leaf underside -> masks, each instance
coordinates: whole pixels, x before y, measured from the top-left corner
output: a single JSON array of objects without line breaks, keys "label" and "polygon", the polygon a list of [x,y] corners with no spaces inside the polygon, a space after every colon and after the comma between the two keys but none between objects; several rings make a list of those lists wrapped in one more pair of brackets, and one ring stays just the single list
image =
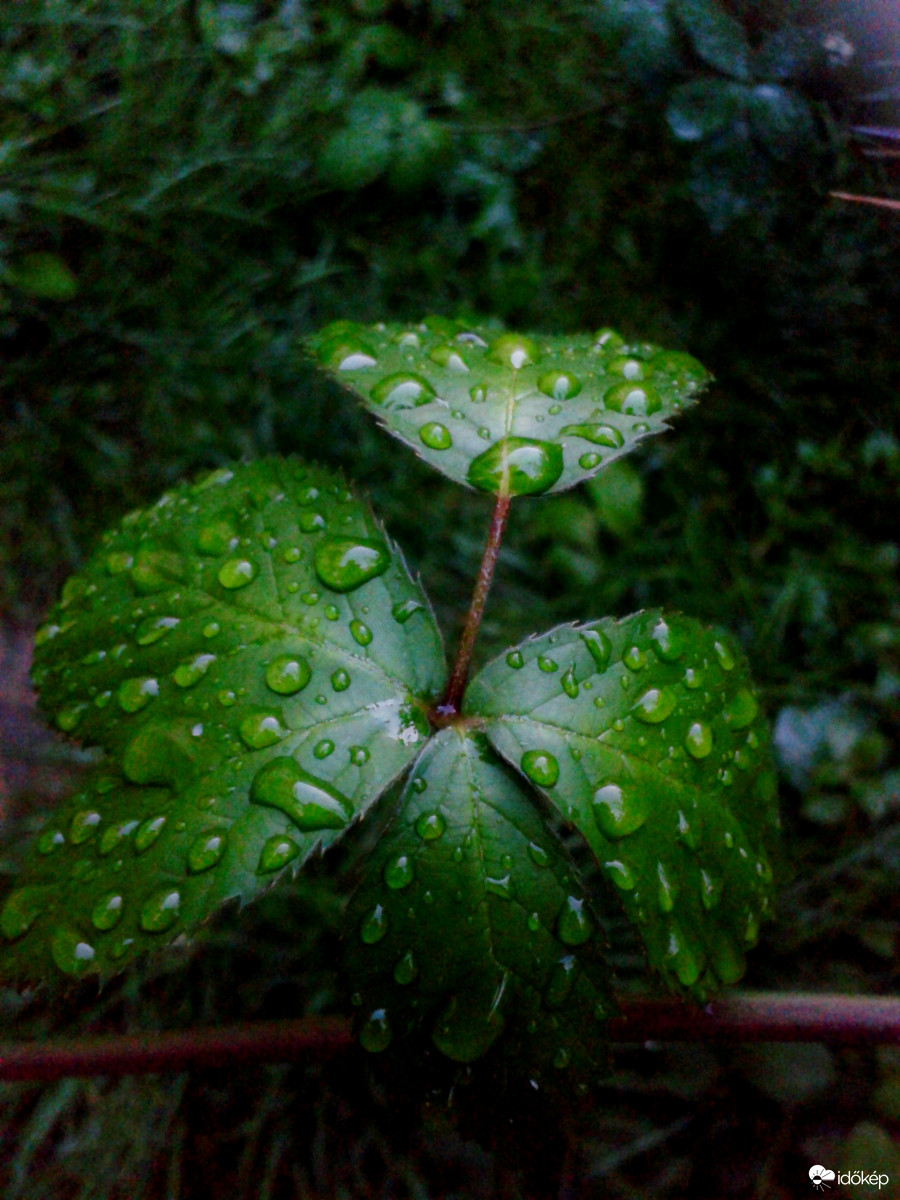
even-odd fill
[{"label": "leaf underside", "polygon": [[351,904],[345,964],[356,989],[361,1043],[374,1052],[416,1030],[425,1029],[438,1049],[457,1062],[469,1062],[484,1055],[499,1037],[510,1068],[536,1080],[565,1078],[567,1086],[595,1081],[605,1067],[604,1022],[614,1011],[599,927],[571,867],[518,778],[491,749],[482,734],[453,727],[439,732],[420,754],[403,789],[396,816],[365,865],[365,876]]},{"label": "leaf underside", "polygon": [[334,473],[288,461],[265,461],[213,473],[196,484],[180,486],[147,511],[130,514],[65,588],[61,602],[38,633],[33,674],[43,708],[56,727],[106,752],[84,788],[65,803],[38,839],[0,913],[0,981],[113,972],[137,954],[192,931],[228,898],[246,902],[341,834],[407,766],[429,733],[425,708],[440,692],[446,675],[440,639],[427,601],[377,522]]},{"label": "leaf underside", "polygon": [[772,859],[778,843],[776,784],[765,723],[760,717],[743,653],[728,636],[685,617],[646,611],[618,620],[610,618],[588,625],[567,625],[525,642],[488,664],[471,684],[464,699],[463,714],[484,719],[486,735],[500,754],[525,775],[585,838],[643,941],[650,961],[673,989],[701,998],[720,983],[734,983],[744,971],[744,950],[756,942],[760,921],[771,913],[774,897]]},{"label": "leaf underside", "polygon": [[413,325],[378,325],[367,328],[348,322],[336,322],[308,340],[317,361],[334,378],[352,390],[385,428],[414,449],[426,461],[453,480],[493,494],[534,494],[565,490],[593,475],[608,463],[632,451],[644,437],[667,430],[670,417],[692,404],[711,376],[692,356],[643,343],[627,345],[615,331],[604,329],[593,335],[557,336],[507,334],[438,316]]}]

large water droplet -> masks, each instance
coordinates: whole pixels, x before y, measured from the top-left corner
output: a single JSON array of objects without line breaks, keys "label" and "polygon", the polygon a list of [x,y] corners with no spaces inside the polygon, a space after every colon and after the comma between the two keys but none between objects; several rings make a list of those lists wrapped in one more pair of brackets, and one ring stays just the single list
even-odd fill
[{"label": "large water droplet", "polygon": [[492,362],[518,370],[527,365],[533,365],[540,360],[541,354],[536,342],[530,338],[513,333],[504,333],[492,341],[487,351],[487,358]]},{"label": "large water droplet", "polygon": [[410,372],[400,372],[389,375],[378,382],[371,390],[370,395],[375,402],[389,411],[399,411],[417,407],[427,404],[435,398],[436,393],[427,380],[420,375]]},{"label": "large water droplet", "polygon": [[595,664],[598,673],[604,671],[609,661],[612,647],[610,640],[601,629],[583,629],[579,635],[584,642]]},{"label": "large water droplet", "polygon": [[441,451],[449,449],[453,443],[452,436],[443,424],[436,422],[427,422],[419,429],[419,436],[424,445],[432,449]]},{"label": "large water droplet", "polygon": [[298,655],[284,654],[273,659],[266,669],[265,678],[267,686],[273,691],[282,695],[293,695],[303,689],[310,681],[312,672],[308,662]]},{"label": "large water droplet", "polygon": [[148,897],[142,906],[140,914],[140,926],[145,932],[154,933],[165,932],[174,926],[178,919],[181,900],[180,894],[175,888],[168,887],[157,890]]},{"label": "large water droplet", "polygon": [[361,646],[367,646],[373,641],[373,635],[371,630],[365,623],[358,619],[352,619],[349,625],[350,632],[353,639]]},{"label": "large water droplet", "polygon": [[390,553],[385,543],[379,539],[351,538],[328,538],[317,547],[315,555],[315,571],[322,583],[334,591],[342,593],[350,592],[370,580],[384,573],[390,565]]},{"label": "large water droplet", "polygon": [[106,931],[115,927],[121,919],[124,913],[124,899],[121,894],[111,891],[102,896],[93,907],[91,919],[94,926],[99,930]]},{"label": "large water droplet", "polygon": [[135,633],[135,639],[138,644],[144,646],[151,645],[159,641],[170,633],[180,623],[179,618],[172,616],[151,616],[142,621],[138,626]]},{"label": "large water droplet", "polygon": [[685,736],[684,741],[685,746],[691,756],[698,760],[706,758],[711,752],[713,744],[713,735],[711,729],[700,721],[692,723]]},{"label": "large water droplet", "polygon": [[377,362],[373,350],[363,341],[348,331],[325,339],[319,344],[318,355],[323,365],[339,371],[351,371],[364,369],[376,366]]},{"label": "large water droplet", "polygon": [[565,955],[556,962],[551,970],[546,987],[543,992],[543,1000],[544,1006],[551,1010],[563,1007],[570,995],[579,971],[577,961],[574,955]]},{"label": "large water droplet", "polygon": [[549,862],[549,856],[546,850],[536,843],[530,842],[528,846],[528,853],[535,865],[542,868],[548,866]]},{"label": "large water droplet", "polygon": [[520,764],[523,774],[539,787],[553,788],[559,777],[559,764],[554,755],[544,750],[528,750],[522,756]]},{"label": "large water droplet", "polygon": [[188,868],[193,873],[200,873],[214,867],[221,859],[226,847],[226,834],[222,832],[201,835],[192,842],[188,852]]},{"label": "large water droplet", "polygon": [[217,576],[219,583],[227,589],[232,590],[240,589],[252,583],[258,573],[258,567],[254,560],[247,558],[235,557],[227,560],[220,566]]},{"label": "large water droplet", "polygon": [[279,715],[262,709],[248,715],[241,720],[239,727],[240,738],[249,749],[259,750],[275,744],[287,736],[290,731],[282,725]]},{"label": "large water droplet", "polygon": [[[563,427],[560,433],[564,436],[576,436],[593,444],[618,449],[624,444],[624,435],[616,428],[608,424],[592,423],[583,423]],[[601,461],[598,457],[597,462]]]},{"label": "large water droplet", "polygon": [[276,835],[269,838],[262,847],[256,870],[257,874],[261,875],[279,870],[299,855],[300,847],[289,837],[285,835]]},{"label": "large water droplet", "polygon": [[9,940],[17,939],[26,933],[45,909],[49,898],[54,892],[53,886],[26,886],[15,890],[9,894],[0,913],[0,931]]},{"label": "large water droplet", "polygon": [[134,846],[136,853],[141,854],[151,847],[158,839],[166,823],[167,819],[165,815],[148,818],[141,822],[136,831],[134,839]]},{"label": "large water droplet", "polygon": [[508,900],[512,899],[512,885],[510,873],[508,872],[502,876],[486,876],[484,879],[484,888],[487,893],[496,896],[501,899]]},{"label": "large water droplet", "polygon": [[538,389],[545,395],[555,400],[564,401],[577,395],[582,389],[581,381],[572,372],[558,371],[545,372],[538,380]]},{"label": "large water droplet", "polygon": [[126,679],[118,689],[117,699],[120,706],[126,713],[134,713],[140,711],[158,695],[159,689],[158,681],[154,678],[145,676]]},{"label": "large water droplet", "polygon": [[463,373],[469,371],[469,366],[457,347],[452,343],[443,343],[434,347],[428,354],[429,359],[438,365],[455,372]]},{"label": "large water droplet", "polygon": [[652,385],[644,383],[633,383],[626,380],[610,388],[604,395],[604,402],[607,408],[629,415],[645,416],[659,411],[662,406],[662,400]]},{"label": "large water droplet", "polygon": [[724,718],[733,730],[740,730],[752,724],[758,713],[758,704],[753,694],[747,689],[743,688],[737,691],[724,710]]},{"label": "large water droplet", "polygon": [[334,742],[329,739],[322,739],[314,745],[313,754],[318,759],[323,759],[329,757],[334,751],[335,747]]},{"label": "large water droplet", "polygon": [[198,654],[181,662],[175,670],[172,677],[174,681],[178,686],[186,689],[195,686],[204,677],[212,663],[216,660],[216,656],[212,654]]},{"label": "large water droplet", "polygon": [[725,639],[714,641],[714,651],[717,659],[722,669],[727,672],[732,671],[736,665],[736,659],[732,649]]},{"label": "large water droplet", "polygon": [[101,814],[95,811],[83,810],[76,813],[73,817],[69,829],[69,840],[76,845],[83,844],[95,836],[101,820]]},{"label": "large water droplet", "polygon": [[418,612],[424,611],[425,607],[421,602],[412,598],[406,600],[397,602],[393,604],[391,610],[392,616],[396,622],[402,625],[406,623],[410,618]]},{"label": "large water droplet", "polygon": [[382,904],[376,904],[374,908],[362,918],[359,928],[359,936],[363,943],[371,945],[381,941],[388,932],[388,916]]},{"label": "large water droplet", "polygon": [[628,381],[634,381],[644,379],[647,372],[645,365],[641,360],[625,355],[616,355],[605,363],[605,370],[610,374],[617,375]]},{"label": "large water droplet", "polygon": [[659,659],[665,662],[677,661],[683,655],[687,647],[687,638],[683,631],[673,622],[660,618],[652,630],[650,635],[652,648]]},{"label": "large water droplet", "polygon": [[615,839],[626,837],[641,828],[648,818],[649,810],[646,799],[642,793],[636,790],[625,791],[617,784],[611,783],[598,788],[593,795],[592,804],[594,817],[600,831],[608,838]]},{"label": "large water droplet", "polygon": [[415,831],[423,840],[430,841],[441,837],[446,828],[446,820],[440,812],[433,813],[423,813],[415,821]]},{"label": "large water droplet", "polygon": [[80,933],[69,927],[63,926],[56,929],[52,936],[50,946],[52,957],[56,965],[63,973],[76,978],[81,977],[92,969],[96,953],[94,947],[85,941]]},{"label": "large water droplet", "polygon": [[251,784],[250,797],[254,803],[278,809],[290,818],[299,829],[306,831],[343,828],[352,816],[352,806],[344,796],[326,782],[307,773],[291,757],[283,756],[272,759],[258,771]]},{"label": "large water droplet", "polygon": [[645,691],[637,700],[630,710],[635,719],[646,724],[658,724],[664,721],[675,709],[677,705],[677,697],[669,687],[663,688],[651,688]]},{"label": "large water droplet", "polygon": [[522,654],[517,650],[512,650],[506,656],[506,660],[507,665],[516,670],[521,669],[524,665],[524,660]]},{"label": "large water droplet", "polygon": [[359,1032],[359,1040],[362,1047],[369,1052],[376,1053],[384,1051],[390,1043],[392,1038],[392,1030],[385,1008],[378,1008],[371,1012],[361,1026]]},{"label": "large water droplet", "polygon": [[334,691],[339,693],[349,689],[351,682],[351,678],[348,672],[344,668],[339,668],[331,674],[331,684]]},{"label": "large water droplet", "polygon": [[403,854],[395,857],[388,862],[384,869],[384,878],[387,886],[393,890],[403,890],[412,883],[415,873],[413,861],[408,855]]},{"label": "large water droplet", "polygon": [[619,860],[604,861],[603,866],[613,883],[621,890],[629,891],[634,889],[636,881],[628,865]]},{"label": "large water droplet", "polygon": [[517,437],[507,437],[495,443],[469,463],[467,481],[475,487],[494,494],[502,492],[511,495],[536,494],[544,492],[553,486],[562,474],[564,464],[562,450],[559,444]]},{"label": "large water droplet", "polygon": [[179,723],[170,724],[148,724],[139,729],[126,745],[122,755],[122,771],[130,782],[141,785],[153,784],[182,787],[196,774],[197,766],[194,741],[191,730],[202,727],[193,726],[187,727]]},{"label": "large water droplet", "polygon": [[571,698],[578,698],[579,690],[575,675],[574,667],[570,667],[563,675],[561,679],[562,687],[565,693]]},{"label": "large water droplet", "polygon": [[407,985],[414,981],[420,971],[411,950],[407,950],[405,954],[400,958],[394,966],[393,975],[395,982],[401,985]]},{"label": "large water droplet", "polygon": [[588,914],[585,910],[585,901],[579,897],[568,896],[557,918],[556,927],[559,939],[568,945],[581,945],[590,939],[593,931],[593,924]]},{"label": "large water droplet", "polygon": [[538,669],[546,673],[555,673],[558,669],[558,663],[553,659],[543,655],[538,655],[537,660]]}]

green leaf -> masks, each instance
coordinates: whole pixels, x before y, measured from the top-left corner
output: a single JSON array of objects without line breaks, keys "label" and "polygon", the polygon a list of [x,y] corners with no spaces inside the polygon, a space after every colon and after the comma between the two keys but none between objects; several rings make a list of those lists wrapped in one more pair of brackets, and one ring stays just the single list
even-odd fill
[{"label": "green leaf", "polygon": [[755,134],[770,154],[777,159],[787,161],[807,147],[814,137],[815,127],[809,107],[804,99],[786,88],[768,84],[755,86],[750,92],[749,113]]},{"label": "green leaf", "polygon": [[600,330],[595,335],[553,336],[506,333],[441,317],[430,317],[412,326],[379,324],[368,329],[349,322],[335,322],[308,341],[322,368],[357,394],[382,425],[449,478],[493,494],[533,494],[565,490],[595,474],[602,466],[632,451],[643,437],[668,429],[667,419],[690,405],[711,377],[693,357],[643,343],[627,344],[612,330]]},{"label": "green leaf", "polygon": [[430,730],[424,709],[442,690],[444,667],[439,637],[427,602],[377,522],[332,472],[274,459],[214,473],[192,486],[180,486],[147,511],[130,514],[64,589],[62,601],[38,634],[33,675],[45,710],[59,728],[107,751],[86,787],[68,801],[37,841],[16,888],[0,912],[0,978],[92,971],[109,972],[136,953],[193,929],[227,898],[250,900],[289,865],[293,871],[317,848],[329,845],[403,771]]},{"label": "green leaf", "polygon": [[666,118],[675,136],[684,141],[698,141],[707,137],[730,124],[745,112],[752,92],[747,86],[713,78],[700,78],[689,81],[674,90],[666,114]]},{"label": "green leaf", "polygon": [[527,641],[490,663],[472,682],[464,699],[464,714],[484,719],[488,738],[585,837],[645,943],[649,959],[672,986],[702,996],[708,987],[735,981],[743,973],[745,949],[756,941],[760,921],[771,911],[773,896],[771,857],[779,839],[776,788],[767,735],[748,676],[746,659],[730,638],[687,618],[646,611],[618,620],[610,618],[586,626],[568,625]]},{"label": "green leaf", "polygon": [[598,1077],[606,1057],[602,1022],[614,1012],[597,922],[566,858],[514,773],[496,756],[480,733],[450,728],[438,733],[421,753],[405,785],[394,821],[376,846],[349,912],[352,929],[344,960],[356,988],[361,1043],[374,1052],[425,1024],[436,1047],[456,1062],[469,1062],[482,1056],[502,1034],[511,1067],[535,1077],[563,1075],[569,1085]]},{"label": "green leaf", "polygon": [[694,50],[703,61],[723,73],[742,80],[750,79],[750,48],[742,24],[727,12],[717,0],[676,0],[674,7],[677,18],[689,36]]},{"label": "green leaf", "polygon": [[9,272],[10,281],[22,291],[36,298],[64,301],[73,299],[77,295],[79,287],[77,278],[63,260],[57,255],[47,252],[34,252],[20,257],[11,266]]}]

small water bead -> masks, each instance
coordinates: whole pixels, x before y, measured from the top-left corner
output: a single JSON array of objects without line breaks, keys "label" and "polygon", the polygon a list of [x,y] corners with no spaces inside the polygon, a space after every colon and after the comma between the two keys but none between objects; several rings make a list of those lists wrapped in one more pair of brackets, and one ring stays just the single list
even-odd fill
[{"label": "small water bead", "polygon": [[319,360],[326,366],[339,371],[352,371],[370,368],[377,365],[377,361],[370,347],[362,340],[351,335],[338,336],[321,341],[318,351]]},{"label": "small water bead", "polygon": [[179,618],[172,616],[153,616],[145,619],[138,625],[135,635],[135,639],[138,645],[145,646],[154,644],[166,636],[180,624]]},{"label": "small water bead", "polygon": [[98,844],[98,853],[102,856],[107,856],[126,838],[138,828],[140,824],[136,819],[122,824],[109,826],[104,832]]},{"label": "small water bead", "polygon": [[389,861],[384,868],[384,878],[387,886],[393,890],[403,890],[411,884],[415,875],[413,860],[407,855],[403,854],[397,856]]},{"label": "small water bead", "polygon": [[753,694],[747,689],[741,688],[734,696],[726,706],[723,716],[725,720],[733,730],[740,730],[752,724],[758,713],[758,704]]},{"label": "small water bead", "polygon": [[657,862],[657,869],[658,883],[657,900],[660,913],[668,913],[673,910],[675,903],[675,889],[662,862]]},{"label": "small water bead", "polygon": [[436,840],[442,836],[446,828],[446,820],[442,814],[438,812],[420,814],[416,820],[414,826],[416,832],[423,840],[428,841]]},{"label": "small water bead", "polygon": [[84,940],[81,934],[72,928],[63,925],[54,931],[50,944],[51,955],[57,967],[65,974],[75,978],[81,977],[91,970],[96,954],[94,947]]},{"label": "small water bead", "polygon": [[632,671],[636,672],[642,669],[646,666],[646,654],[638,647],[634,645],[627,649],[623,657],[623,663]]},{"label": "small water bead", "polygon": [[461,373],[469,371],[469,366],[460,352],[453,343],[443,343],[434,347],[428,354],[429,359],[438,365],[452,371]]},{"label": "small water bead", "polygon": [[730,830],[726,830],[723,837],[723,840],[726,848],[729,849],[733,848],[734,844],[734,839],[733,835]]},{"label": "small water bead", "polygon": [[558,669],[558,663],[552,659],[542,655],[538,655],[537,660],[537,664],[540,670],[546,673],[555,673]]},{"label": "small water bead", "polygon": [[281,695],[293,695],[305,688],[311,679],[312,671],[308,662],[298,655],[284,654],[273,659],[266,669],[265,680],[268,687],[273,691]]},{"label": "small water bead", "polygon": [[215,621],[213,621],[205,625],[202,631],[203,637],[209,640],[218,635],[221,631],[221,624]]},{"label": "small water bead", "polygon": [[652,648],[658,658],[664,662],[673,662],[682,657],[687,647],[687,638],[683,631],[674,623],[661,618],[656,624],[650,634]]},{"label": "small water bead", "polygon": [[328,604],[324,610],[324,614],[327,620],[332,621],[337,621],[340,617],[340,610],[335,604]]},{"label": "small water bead", "polygon": [[253,559],[246,558],[235,558],[227,559],[216,572],[219,583],[228,590],[236,590],[247,586],[257,577],[259,568]]},{"label": "small water bead", "polygon": [[286,835],[273,835],[263,845],[257,865],[256,874],[261,875],[270,873],[280,870],[300,855],[300,847],[295,841]]},{"label": "small water bead", "polygon": [[37,844],[37,849],[39,853],[46,856],[53,853],[59,849],[59,847],[65,844],[65,836],[60,830],[52,829],[48,829],[43,832],[38,839]]},{"label": "small water bead", "polygon": [[360,1044],[365,1050],[371,1053],[379,1053],[384,1051],[389,1045],[392,1039],[392,1030],[385,1008],[379,1008],[372,1011],[361,1026],[358,1034]]},{"label": "small water bead", "polygon": [[487,351],[487,358],[491,362],[518,370],[527,365],[532,365],[540,361],[541,355],[538,345],[533,339],[513,333],[505,333],[493,340],[490,344]]},{"label": "small water bead", "polygon": [[365,623],[358,619],[352,619],[349,626],[351,635],[354,641],[361,646],[367,646],[373,641],[373,635],[371,630]]},{"label": "small water bead", "polygon": [[435,399],[436,393],[428,381],[420,375],[412,372],[398,372],[387,376],[374,385],[370,392],[371,399],[389,411],[401,411],[425,405]]},{"label": "small water bead", "polygon": [[108,690],[100,693],[94,698],[93,702],[96,707],[100,709],[105,708],[113,697],[113,692]]},{"label": "small water bead", "polygon": [[[608,424],[589,422],[565,426],[561,430],[562,436],[576,436],[592,444],[617,449],[621,448],[624,444],[624,436],[619,429]],[[596,459],[600,462],[600,456],[593,455]]]},{"label": "small water bead", "polygon": [[77,812],[73,817],[69,829],[69,838],[73,845],[83,844],[95,836],[101,820],[101,814],[95,811],[85,810]]},{"label": "small water bead", "polygon": [[625,727],[625,721],[621,718],[617,718],[613,721],[612,726],[613,730],[620,733],[624,731]]},{"label": "small water bead", "polygon": [[701,953],[693,949],[679,928],[673,921],[669,931],[669,940],[666,953],[666,958],[673,961],[676,975],[684,987],[692,987],[700,977],[705,964]]},{"label": "small water bead", "polygon": [[172,678],[179,687],[186,689],[193,687],[205,676],[212,663],[216,660],[216,656],[212,654],[198,654],[181,662],[173,673]]},{"label": "small water bead", "polygon": [[176,889],[170,887],[156,890],[147,898],[141,908],[139,922],[142,929],[149,933],[162,933],[172,928],[178,920],[181,901],[180,893]]},{"label": "small water bead", "polygon": [[514,650],[507,653],[505,660],[508,666],[515,670],[520,670],[524,665],[524,659],[520,651]]},{"label": "small water bead", "polygon": [[257,804],[277,809],[289,817],[298,828],[304,831],[344,828],[353,815],[352,807],[346,797],[324,781],[305,772],[292,757],[282,756],[270,760],[255,775],[250,788],[250,800]]},{"label": "small water bead", "polygon": [[217,697],[218,703],[222,706],[227,708],[233,706],[237,701],[237,696],[236,692],[230,689],[224,689],[218,692]]},{"label": "small water bead", "polygon": [[475,488],[495,494],[502,491],[510,495],[539,494],[551,488],[562,475],[564,464],[562,450],[559,444],[518,437],[507,437],[496,442],[470,462],[466,479]]},{"label": "small water bead", "polygon": [[280,718],[277,713],[261,710],[248,715],[241,720],[239,727],[239,733],[242,740],[248,749],[257,750],[264,749],[275,744],[287,736],[290,731],[282,725]]},{"label": "small water bead", "polygon": [[106,561],[106,567],[109,574],[115,576],[123,573],[129,570],[133,564],[133,557],[130,553],[123,551],[118,551],[107,554]]},{"label": "small water bead", "polygon": [[100,649],[95,649],[85,654],[80,661],[83,666],[96,665],[103,661],[107,655],[106,650]]},{"label": "small water bead", "polygon": [[729,645],[724,641],[716,641],[714,644],[714,651],[719,664],[724,671],[729,672],[735,668],[736,664],[736,659]]},{"label": "small water bead", "polygon": [[48,894],[53,892],[52,887],[42,886],[26,886],[15,890],[8,895],[0,913],[0,933],[10,941],[25,935],[46,908]]},{"label": "small water bead", "polygon": [[193,841],[188,852],[188,868],[193,873],[200,873],[214,867],[221,859],[226,849],[226,835],[222,833],[214,833],[201,835]]},{"label": "small water bead", "polygon": [[570,996],[579,971],[577,961],[574,955],[564,955],[552,967],[542,998],[544,1006],[549,1009],[558,1009],[564,1006]]},{"label": "small water bead", "polygon": [[616,331],[608,327],[603,327],[594,334],[594,350],[601,350],[611,354],[617,352],[625,343],[621,335]]},{"label": "small water bead", "polygon": [[700,760],[706,758],[711,752],[713,745],[713,735],[711,729],[702,722],[693,722],[689,728],[684,738],[684,744],[689,754],[695,759]]},{"label": "small water bead", "polygon": [[537,384],[539,391],[554,400],[563,401],[572,398],[580,393],[582,389],[582,384],[578,377],[570,372],[558,371],[551,371],[543,374],[539,377]]},{"label": "small water bead", "polygon": [[630,867],[626,864],[619,860],[611,860],[603,864],[605,870],[612,881],[620,890],[629,891],[634,889],[636,882]]},{"label": "small water bead", "polygon": [[388,916],[382,904],[376,904],[374,908],[362,918],[359,928],[359,935],[362,942],[369,945],[376,944],[384,938],[388,930]]},{"label": "small water bead", "polygon": [[232,551],[237,544],[237,534],[231,523],[226,518],[220,518],[203,526],[198,532],[196,540],[196,548],[200,554],[208,556],[220,556]]},{"label": "small water bead", "polygon": [[589,940],[593,931],[593,924],[588,914],[585,910],[585,900],[571,895],[566,898],[563,906],[558,915],[556,925],[557,936],[566,944],[574,946],[583,944]]},{"label": "small water bead", "polygon": [[609,661],[612,647],[610,640],[601,629],[587,629],[580,632],[580,636],[587,648],[598,672],[604,671]]},{"label": "small water bead", "polygon": [[315,555],[315,571],[322,583],[333,591],[344,593],[350,592],[384,573],[390,565],[390,553],[386,544],[378,538],[348,538],[328,538],[317,547]]},{"label": "small water bead", "polygon": [[56,714],[55,721],[58,728],[64,732],[72,732],[80,723],[89,706],[86,702],[72,702],[62,707]]},{"label": "small water bead", "polygon": [[579,688],[575,676],[574,665],[565,672],[561,678],[561,683],[563,690],[570,698],[575,699],[579,693]]},{"label": "small water bead", "polygon": [[394,981],[402,986],[412,983],[419,973],[419,969],[411,950],[407,950],[405,954],[398,960],[394,967],[393,975]]},{"label": "small water bead", "polygon": [[677,838],[686,845],[690,850],[695,851],[699,844],[699,839],[693,826],[691,825],[683,811],[679,810],[677,818]]},{"label": "small water bead", "polygon": [[167,819],[164,814],[146,819],[139,824],[136,830],[134,840],[134,847],[137,854],[142,854],[152,846],[158,839],[166,823]]},{"label": "small water bead", "polygon": [[321,760],[328,757],[334,752],[335,746],[334,742],[328,739],[322,739],[314,746],[313,751],[314,757]]},{"label": "small water bead", "polygon": [[146,707],[159,693],[159,684],[156,678],[145,676],[126,679],[118,689],[117,698],[120,707],[127,713],[135,713]]},{"label": "small water bead", "polygon": [[349,747],[348,753],[351,764],[358,767],[363,766],[369,760],[370,754],[367,748],[363,746],[354,745]]},{"label": "small water bead", "polygon": [[640,696],[630,710],[635,719],[646,724],[660,724],[677,708],[677,697],[671,689],[667,688],[650,688]]},{"label": "small water bead", "polygon": [[97,901],[92,910],[91,919],[94,926],[99,930],[106,931],[115,927],[121,919],[124,913],[124,899],[122,895],[113,891],[107,893]]},{"label": "small water bead", "polygon": [[302,532],[310,534],[322,531],[326,528],[326,522],[324,517],[319,512],[301,512],[298,517],[298,525]]},{"label": "small water bead", "polygon": [[282,558],[285,564],[292,564],[298,562],[301,557],[301,551],[299,547],[295,546],[292,546],[285,549],[282,554]]},{"label": "small water bead", "polygon": [[419,436],[424,445],[431,449],[441,451],[449,449],[453,443],[452,435],[445,426],[437,422],[426,422],[419,430]]},{"label": "small water bead", "polygon": [[618,355],[607,361],[605,368],[607,373],[619,376],[628,381],[635,381],[644,379],[647,374],[647,368],[641,360],[623,355]]},{"label": "small water bead", "polygon": [[601,455],[591,452],[580,456],[578,460],[579,465],[585,470],[592,470],[600,464],[602,460]]},{"label": "small water bead", "polygon": [[531,782],[541,787],[552,788],[557,783],[559,776],[559,764],[555,756],[544,750],[537,749],[527,751],[523,754],[520,763],[522,771]]},{"label": "small water bead", "polygon": [[304,593],[301,597],[302,602],[309,607],[315,606],[318,602],[320,598],[319,593],[313,591],[309,591]]},{"label": "small water bead", "polygon": [[705,680],[705,674],[702,670],[691,667],[685,669],[684,683],[687,688],[691,690],[697,690],[702,686]]},{"label": "small water bead", "polygon": [[626,837],[635,832],[643,826],[649,815],[649,808],[643,793],[633,790],[625,791],[617,784],[611,783],[600,787],[594,792],[592,800],[593,815],[600,832],[605,836],[614,840]]},{"label": "small water bead", "polygon": [[722,889],[722,884],[714,879],[706,869],[701,869],[700,873],[701,889],[701,900],[705,909],[709,912],[718,905]]}]

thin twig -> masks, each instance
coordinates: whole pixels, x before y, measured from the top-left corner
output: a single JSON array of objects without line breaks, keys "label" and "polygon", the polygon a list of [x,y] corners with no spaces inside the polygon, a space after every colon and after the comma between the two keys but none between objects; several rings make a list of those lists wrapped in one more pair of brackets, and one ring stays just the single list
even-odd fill
[{"label": "thin twig", "polygon": [[887,208],[893,210],[900,210],[900,200],[893,200],[886,198],[876,197],[847,193],[839,191],[832,191],[828,193],[832,198],[866,204],[873,206]]},{"label": "thin twig", "polygon": [[[0,1044],[0,1080],[48,1080],[75,1076],[138,1074],[237,1064],[317,1059],[346,1050],[353,1042],[349,1023],[339,1018],[320,1017],[216,1028],[137,1035],[115,1035],[35,1043]],[[651,1041],[716,1042],[826,1042],[836,1045],[890,1044],[900,1042],[900,997],[879,997],[822,993],[733,993],[701,1009],[676,1000],[651,999],[622,1001],[620,1016],[609,1023],[609,1037],[616,1042],[643,1043]]]},{"label": "thin twig", "polygon": [[482,618],[505,528],[511,500],[511,496],[500,494],[497,498],[490,525],[487,539],[465,624],[445,697],[437,710],[437,720],[455,717],[458,712],[466,682],[473,649]]}]

